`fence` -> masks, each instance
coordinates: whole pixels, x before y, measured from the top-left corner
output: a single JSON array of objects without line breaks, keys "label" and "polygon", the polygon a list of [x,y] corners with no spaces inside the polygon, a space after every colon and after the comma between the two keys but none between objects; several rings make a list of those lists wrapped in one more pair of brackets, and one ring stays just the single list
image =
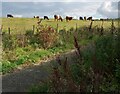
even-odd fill
[{"label": "fence", "polygon": [[[3,50],[12,50],[16,48],[17,47],[25,47],[29,45],[31,43],[29,42],[33,37],[33,42],[36,36],[35,31],[36,30],[37,31],[36,27],[37,26],[33,25],[31,30],[25,30],[25,33],[21,33],[21,32],[16,34],[15,32],[14,34],[12,30],[9,26],[7,30],[9,31],[6,32],[2,32],[1,36],[4,38],[2,40],[3,44]],[[58,31],[59,26],[57,23],[56,31]]]},{"label": "fence", "polygon": [[[9,26],[8,28],[8,32],[2,32],[3,33],[1,34],[0,35],[0,40],[4,41],[3,42],[3,50],[8,49],[8,50],[15,49],[17,47],[25,47],[29,45],[29,40],[31,40],[33,38],[34,41],[36,41],[38,40],[35,40],[36,35],[34,34],[36,33],[35,30],[36,30],[37,32],[36,27],[34,24],[29,32],[25,32],[25,34],[19,33],[15,34],[11,32],[11,28]],[[93,26],[93,22],[91,21],[90,25],[88,27],[82,28],[81,30],[82,32],[82,29],[85,31],[88,31],[90,36],[91,33],[91,36],[93,32],[94,33],[93,31],[95,31],[101,35],[103,35],[104,31],[103,33],[104,30],[103,25],[103,21],[101,22],[101,26],[99,29],[96,25],[95,28]],[[79,31],[79,27],[77,23],[75,23],[75,29],[73,28],[74,29],[70,29],[70,31]],[[59,25],[57,22],[56,27],[56,31],[59,33],[63,33],[58,31],[60,31],[59,29]],[[113,30],[114,24],[112,20],[112,24],[111,26],[113,32]],[[62,37],[64,38],[65,39],[64,36],[65,38],[65,34],[64,33]],[[1,29],[1,32],[2,30],[2,25],[0,29]],[[82,33],[81,32],[81,37],[82,37]],[[74,34],[72,33],[70,32],[70,34]],[[67,39],[65,40],[67,41],[69,40]],[[62,32],[65,33],[67,32]],[[88,35],[87,33],[86,36]],[[3,40],[2,38],[3,35]],[[92,29],[94,28],[94,30]]]}]

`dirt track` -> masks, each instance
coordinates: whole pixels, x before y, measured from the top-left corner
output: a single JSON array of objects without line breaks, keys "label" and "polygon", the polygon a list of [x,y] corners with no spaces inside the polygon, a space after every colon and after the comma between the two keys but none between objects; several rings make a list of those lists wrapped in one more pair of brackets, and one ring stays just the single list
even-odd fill
[{"label": "dirt track", "polygon": [[[48,77],[50,73],[48,68],[52,67],[51,66],[51,62],[55,62],[53,63],[57,65],[56,60],[56,58],[47,62],[42,63],[42,65],[40,64],[41,65],[32,66],[28,68],[25,68],[19,71],[5,75],[2,76],[2,92],[27,92],[27,91],[32,85],[37,84],[41,81],[39,80],[42,80]],[[62,55],[61,57],[60,55],[60,59],[63,60],[64,60],[64,57],[68,57],[68,62],[70,63],[73,59],[72,57],[76,54],[75,51],[76,50],[72,50],[72,51]]]}]

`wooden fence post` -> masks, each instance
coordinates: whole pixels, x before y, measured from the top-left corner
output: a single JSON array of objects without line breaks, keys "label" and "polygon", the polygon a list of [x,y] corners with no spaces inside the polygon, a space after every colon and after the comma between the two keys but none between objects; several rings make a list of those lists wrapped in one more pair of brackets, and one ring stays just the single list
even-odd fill
[{"label": "wooden fence post", "polygon": [[34,35],[35,26],[34,24],[33,27],[33,33]]},{"label": "wooden fence post", "polygon": [[8,30],[9,36],[10,34],[10,28],[9,26]]},{"label": "wooden fence post", "polygon": [[114,22],[112,18],[111,30],[111,34],[113,34],[115,30]]},{"label": "wooden fence post", "polygon": [[103,27],[104,21],[102,19],[102,23],[100,33],[101,37],[103,34],[104,27],[103,29]]},{"label": "wooden fence post", "polygon": [[93,23],[93,21],[91,21],[89,28],[89,33],[91,31]]},{"label": "wooden fence post", "polygon": [[2,31],[3,25],[0,25],[0,32],[2,35]]},{"label": "wooden fence post", "polygon": [[22,35],[22,39],[23,43],[22,41],[22,47],[25,47],[25,34]]},{"label": "wooden fence post", "polygon": [[76,33],[77,31],[77,22],[76,24]]},{"label": "wooden fence post", "polygon": [[57,32],[59,32],[58,27],[58,22],[57,24],[57,30],[56,28]]}]

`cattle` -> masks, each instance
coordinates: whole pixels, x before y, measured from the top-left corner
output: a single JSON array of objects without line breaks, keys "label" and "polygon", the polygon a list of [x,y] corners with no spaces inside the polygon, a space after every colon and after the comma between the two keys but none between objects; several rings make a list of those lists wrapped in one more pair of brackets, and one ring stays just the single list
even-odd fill
[{"label": "cattle", "polygon": [[107,20],[102,18],[99,20],[103,21]]},{"label": "cattle", "polygon": [[44,21],[45,19],[49,20],[48,16],[44,16]]},{"label": "cattle", "polygon": [[102,21],[106,21],[109,20],[108,18],[106,19],[101,18],[100,20]]},{"label": "cattle", "polygon": [[73,19],[73,17],[66,16],[66,21],[69,21]]},{"label": "cattle", "polygon": [[79,20],[83,20],[83,17],[79,17]]},{"label": "cattle", "polygon": [[39,16],[34,16],[34,18],[39,18]]},{"label": "cattle", "polygon": [[86,20],[86,16],[84,16],[84,20]]},{"label": "cattle", "polygon": [[57,21],[55,20],[60,21],[58,20],[63,21],[62,17],[58,15],[54,15],[54,20]]},{"label": "cattle", "polygon": [[92,17],[88,17],[87,20],[92,20]]},{"label": "cattle", "polygon": [[13,18],[13,15],[9,14],[7,14],[7,18]]}]

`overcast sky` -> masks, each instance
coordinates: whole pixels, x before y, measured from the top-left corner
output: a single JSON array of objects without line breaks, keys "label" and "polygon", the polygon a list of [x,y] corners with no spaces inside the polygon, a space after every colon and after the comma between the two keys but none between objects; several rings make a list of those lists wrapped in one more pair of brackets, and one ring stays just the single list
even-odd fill
[{"label": "overcast sky", "polygon": [[6,17],[6,14],[11,14],[17,17],[33,17],[35,15],[40,15],[38,16],[43,17],[45,15],[50,16],[48,17],[53,18],[54,13],[55,14],[63,16],[61,17],[69,16],[73,16],[74,18],[78,18],[80,16],[93,16],[95,18],[117,18],[118,16],[118,4],[117,0],[114,2],[111,0],[108,1],[102,0],[101,1],[99,0],[96,2],[93,0],[88,2],[88,0],[82,0],[81,2],[76,0],[69,0],[63,1],[65,0],[60,0],[63,2],[56,2],[59,0],[55,1],[51,0],[50,1],[46,0],[48,2],[44,2],[40,0],[33,0],[35,1],[29,0],[24,0],[27,2],[23,2],[23,0],[18,0],[17,1],[16,3],[15,0],[6,0],[2,1],[2,16],[5,17]]}]

